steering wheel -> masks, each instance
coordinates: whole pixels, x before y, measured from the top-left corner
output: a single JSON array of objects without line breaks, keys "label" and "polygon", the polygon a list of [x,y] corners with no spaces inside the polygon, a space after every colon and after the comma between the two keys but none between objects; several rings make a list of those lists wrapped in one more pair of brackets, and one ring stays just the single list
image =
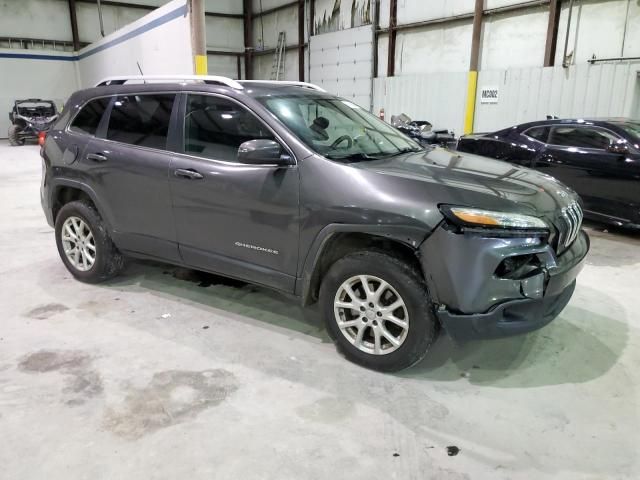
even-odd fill
[{"label": "steering wheel", "polygon": [[331,149],[335,149],[343,142],[347,140],[348,144],[346,147],[347,150],[353,146],[353,138],[348,135],[342,135],[333,142],[330,147]]}]

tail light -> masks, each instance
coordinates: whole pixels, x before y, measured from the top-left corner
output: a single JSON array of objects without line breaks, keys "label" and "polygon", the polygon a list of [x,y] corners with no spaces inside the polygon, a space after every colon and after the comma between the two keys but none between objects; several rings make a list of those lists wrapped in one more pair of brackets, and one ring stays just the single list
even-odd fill
[{"label": "tail light", "polygon": [[45,142],[46,138],[47,132],[43,131],[38,133],[38,144],[39,146],[43,146]]}]

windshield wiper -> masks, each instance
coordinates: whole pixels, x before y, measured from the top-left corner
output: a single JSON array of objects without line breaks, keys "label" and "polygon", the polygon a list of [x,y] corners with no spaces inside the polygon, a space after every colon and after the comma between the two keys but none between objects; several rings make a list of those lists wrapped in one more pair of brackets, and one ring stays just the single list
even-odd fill
[{"label": "windshield wiper", "polygon": [[403,148],[398,150],[398,151],[388,155],[388,157],[392,157],[403,154],[408,153],[412,153],[419,152],[424,150],[423,148],[419,148],[407,147],[408,148]]},{"label": "windshield wiper", "polygon": [[325,154],[325,157],[334,160],[360,161],[365,160],[376,160],[380,158],[379,156],[374,156],[360,152],[346,155]]}]

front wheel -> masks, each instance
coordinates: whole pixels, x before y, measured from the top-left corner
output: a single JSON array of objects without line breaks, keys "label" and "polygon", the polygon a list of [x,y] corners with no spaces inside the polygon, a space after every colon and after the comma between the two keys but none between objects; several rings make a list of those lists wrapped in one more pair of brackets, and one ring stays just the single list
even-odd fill
[{"label": "front wheel", "polygon": [[8,132],[8,136],[9,142],[11,146],[21,146],[25,144],[25,139],[18,136],[21,130],[19,126],[14,124],[9,127]]},{"label": "front wheel", "polygon": [[437,324],[424,280],[416,269],[399,259],[379,252],[365,251],[348,255],[337,261],[329,270],[323,280],[320,292],[320,304],[327,329],[340,351],[350,360],[365,367],[386,372],[398,371],[409,367],[422,359],[437,336]]}]

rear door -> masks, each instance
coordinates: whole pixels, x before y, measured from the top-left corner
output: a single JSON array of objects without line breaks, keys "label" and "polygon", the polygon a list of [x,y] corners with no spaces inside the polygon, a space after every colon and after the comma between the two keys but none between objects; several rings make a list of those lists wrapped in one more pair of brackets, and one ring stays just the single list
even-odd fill
[{"label": "rear door", "polygon": [[179,261],[179,257],[172,218],[168,176],[172,153],[166,149],[173,106],[177,95],[173,93],[147,94],[119,95],[114,98],[95,138],[90,141],[81,158],[83,165],[97,196],[104,207],[109,210],[114,240],[121,249],[171,261]]},{"label": "rear door", "polygon": [[559,180],[576,191],[582,198],[585,210],[590,213],[616,217],[623,221],[629,221],[637,214],[633,205],[637,205],[640,192],[638,188],[638,172],[633,173],[634,165],[637,170],[637,162],[628,156],[608,151],[609,144],[620,139],[618,135],[602,127],[573,125],[557,125],[552,127],[547,145],[536,160],[536,167]]},{"label": "rear door", "polygon": [[299,205],[299,180],[297,166],[251,165],[237,163],[238,146],[245,141],[256,139],[271,139],[283,144],[269,128],[248,109],[236,101],[219,94],[183,94],[181,111],[183,138],[181,155],[176,155],[171,164],[170,179],[177,236],[184,262],[192,266],[260,283],[287,291],[293,291],[298,251]]}]

